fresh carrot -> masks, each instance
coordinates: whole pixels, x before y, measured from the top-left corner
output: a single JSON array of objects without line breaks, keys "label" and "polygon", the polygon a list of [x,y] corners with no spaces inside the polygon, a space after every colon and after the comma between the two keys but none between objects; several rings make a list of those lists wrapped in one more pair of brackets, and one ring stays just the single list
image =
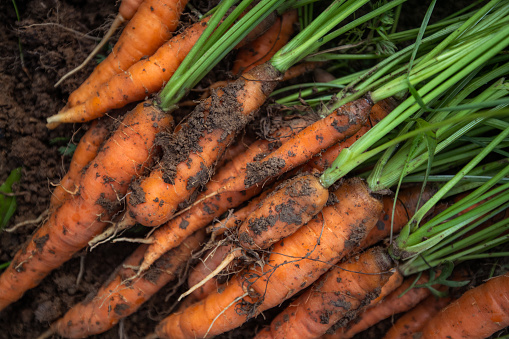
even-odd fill
[{"label": "fresh carrot", "polygon": [[441,338],[486,338],[497,331],[509,326],[509,274],[505,274],[491,279],[479,286],[466,292],[459,298],[444,308],[425,325],[422,331],[422,339]]},{"label": "fresh carrot", "polygon": [[170,315],[157,326],[156,333],[160,338],[177,338],[206,337],[219,334],[239,326],[249,318],[279,304],[310,285],[352,249],[375,224],[381,209],[381,203],[371,195],[364,183],[358,179],[352,179],[345,182],[333,193],[337,199],[335,204],[326,207],[306,225],[290,236],[276,243],[265,264],[261,268],[255,265],[240,273],[205,299],[186,308],[183,312]]},{"label": "fresh carrot", "polygon": [[272,134],[271,141],[265,140],[259,140],[254,143],[243,153],[221,168],[206,185],[204,190],[197,198],[198,203],[193,205],[189,210],[179,215],[157,229],[151,237],[152,242],[147,251],[143,262],[140,267],[140,271],[147,269],[159,256],[180,243],[184,239],[195,231],[204,227],[230,209],[239,205],[262,191],[263,187],[259,186],[245,190],[224,192],[218,195],[209,197],[210,193],[216,191],[227,182],[243,173],[247,165],[256,158],[262,156],[279,145],[309,124],[309,121],[298,119],[284,126]]},{"label": "fresh carrot", "polygon": [[95,94],[101,85],[106,82],[115,75],[126,71],[134,64],[144,57],[152,55],[162,44],[170,38],[172,33],[176,28],[179,22],[179,18],[183,10],[187,3],[187,0],[145,0],[139,7],[127,26],[124,29],[119,39],[106,59],[97,66],[85,82],[70,95],[68,102],[69,107],[84,103],[91,95]]},{"label": "fresh carrot", "polygon": [[343,319],[347,319],[355,314],[359,308],[367,304],[379,294],[381,287],[386,283],[390,276],[387,271],[392,268],[392,260],[385,249],[378,247],[369,250],[347,261],[332,269],[315,282],[307,291],[289,305],[285,310],[275,317],[270,326],[258,333],[255,339],[286,338],[317,338],[325,333],[331,325]]},{"label": "fresh carrot", "polygon": [[[163,286],[177,277],[185,268],[193,252],[199,248],[204,239],[205,232],[197,232],[188,238],[178,247],[167,253],[158,260],[151,269],[143,275],[132,280],[128,279],[137,275],[134,269],[142,259],[147,246],[143,244],[137,248],[112,275],[97,293],[93,300],[86,300],[74,306],[61,318],[51,325],[50,330],[44,335],[56,334],[68,338],[81,338],[107,331],[121,320],[134,312],[146,301]],[[42,335],[39,339],[46,337]]]},{"label": "fresh carrot", "polygon": [[164,44],[150,57],[137,62],[120,73],[111,75],[103,84],[95,86],[92,92],[86,92],[87,97],[72,105],[65,106],[59,113],[48,118],[48,127],[53,128],[62,123],[83,122],[95,119],[102,116],[109,110],[122,107],[129,103],[144,99],[150,94],[160,90],[164,83],[168,81],[206,28],[207,18],[202,21],[196,23],[174,37]]},{"label": "fresh carrot", "polygon": [[64,75],[55,85],[56,88],[60,83],[73,74],[80,70],[95,56],[111,37],[114,33],[125,21],[129,21],[134,15],[138,9],[143,0],[123,0],[120,5],[119,12],[113,21],[105,35],[94,49],[80,65]]},{"label": "fresh carrot", "polygon": [[432,294],[411,310],[407,312],[394,323],[384,336],[384,339],[413,339],[415,334],[416,336],[429,320],[434,316],[443,308],[451,302],[451,297],[444,297],[438,298]]},{"label": "fresh carrot", "polygon": [[265,62],[269,61],[276,52],[289,41],[294,32],[294,25],[298,18],[297,11],[293,10],[285,13],[281,18],[277,18],[275,23],[262,35],[248,45],[240,49],[239,50],[232,69],[232,74],[239,75],[248,71],[254,67]]},{"label": "fresh carrot", "polygon": [[[407,311],[414,307],[431,294],[430,290],[426,288],[413,288],[408,291],[406,290],[414,283],[415,277],[408,277],[402,284],[385,298],[359,315],[358,317],[347,324],[335,324],[328,333],[335,331],[334,334],[324,336],[324,339],[352,338],[354,335],[363,331],[377,323],[395,314]],[[428,276],[424,273],[416,283],[421,284],[428,281]]]},{"label": "fresh carrot", "polygon": [[95,158],[100,147],[108,135],[109,133],[107,125],[103,119],[98,121],[94,121],[87,132],[83,135],[74,152],[68,171],[53,192],[50,202],[50,209],[54,209],[61,205],[73,192],[77,191],[76,183],[77,183],[82,170]]},{"label": "fresh carrot", "polygon": [[72,257],[72,255],[87,245],[88,241],[100,232],[120,207],[121,199],[126,192],[129,184],[137,175],[141,175],[150,163],[154,150],[154,140],[157,133],[171,126],[172,118],[150,104],[141,103],[132,112],[127,115],[113,135],[109,139],[82,176],[79,182],[79,192],[71,198],[65,201],[33,235],[13,259],[10,266],[0,275],[0,309],[19,299],[25,291],[35,286],[50,272]]}]

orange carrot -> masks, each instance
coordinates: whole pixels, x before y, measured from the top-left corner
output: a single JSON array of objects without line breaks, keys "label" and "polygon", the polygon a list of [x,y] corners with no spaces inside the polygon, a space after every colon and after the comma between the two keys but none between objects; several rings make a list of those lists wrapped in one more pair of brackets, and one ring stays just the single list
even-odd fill
[{"label": "orange carrot", "polygon": [[[328,333],[335,331],[334,334],[323,336],[328,339],[350,338],[379,322],[395,314],[407,311],[414,307],[431,294],[430,290],[426,288],[413,288],[401,296],[412,284],[416,278],[408,277],[404,283],[382,300],[362,313],[354,320],[347,324],[335,324]],[[421,284],[427,282],[428,276],[424,273],[416,284]]]},{"label": "orange carrot", "polygon": [[327,207],[306,225],[290,236],[276,243],[265,264],[261,267],[255,265],[237,275],[225,285],[205,299],[186,308],[183,312],[170,315],[157,326],[156,333],[161,338],[176,338],[207,337],[222,333],[239,326],[252,316],[277,305],[311,284],[352,249],[375,224],[381,209],[381,203],[371,195],[362,181],[358,179],[352,179],[344,182],[342,186],[333,193],[337,199],[337,203]]},{"label": "orange carrot", "polygon": [[109,132],[106,124],[104,120],[94,121],[87,132],[83,135],[74,152],[68,172],[66,174],[61,180],[59,184],[52,193],[52,196],[50,202],[51,209],[57,208],[59,206],[77,190],[76,184],[82,171],[96,156],[99,148],[106,138]]},{"label": "orange carrot", "polygon": [[10,266],[0,275],[0,309],[19,299],[25,291],[35,286],[52,270],[71,258],[73,254],[86,246],[89,240],[102,231],[108,220],[119,210],[122,196],[126,193],[129,183],[138,175],[142,174],[151,161],[154,149],[155,134],[171,125],[172,118],[150,104],[141,103],[127,115],[115,133],[109,139],[82,176],[79,185],[79,192],[71,198],[65,201],[33,235],[13,259]]},{"label": "orange carrot", "polygon": [[60,123],[83,122],[95,119],[102,116],[109,110],[122,107],[128,103],[144,99],[147,96],[160,90],[164,83],[168,81],[206,28],[206,19],[189,27],[181,33],[175,36],[159,48],[151,57],[139,61],[121,73],[112,75],[106,82],[95,87],[93,91],[84,99],[72,106],[68,105],[57,114],[52,116],[47,119],[49,129],[55,127]]},{"label": "orange carrot", "polygon": [[385,333],[384,339],[413,339],[415,334],[420,331],[431,318],[437,314],[440,310],[451,302],[451,297],[446,297],[438,298],[432,295],[431,295],[411,310],[407,312],[395,322],[386,334]]},{"label": "orange carrot", "polygon": [[505,274],[491,279],[479,286],[468,291],[458,299],[454,301],[444,308],[425,325],[422,331],[422,339],[441,338],[486,338],[497,331],[509,326],[509,274]]},{"label": "orange carrot", "polygon": [[232,69],[232,74],[239,75],[248,71],[254,67],[270,60],[274,54],[286,44],[294,32],[294,24],[297,20],[298,17],[296,9],[288,12],[286,12],[281,18],[277,18],[275,23],[262,35],[248,45],[240,49],[239,50]]},{"label": "orange carrot", "polygon": [[56,88],[60,83],[73,74],[77,72],[83,68],[99,51],[105,45],[108,40],[119,27],[126,21],[130,20],[134,15],[138,9],[143,0],[123,0],[119,8],[119,12],[113,21],[110,27],[104,36],[98,44],[94,49],[80,65],[69,72],[62,77],[55,85]]},{"label": "orange carrot", "polygon": [[142,276],[129,280],[137,274],[133,268],[138,265],[142,258],[147,246],[143,244],[129,256],[100,289],[92,300],[86,300],[72,307],[64,316],[54,323],[46,334],[56,333],[67,338],[80,338],[104,332],[116,325],[120,319],[127,317],[134,312],[157,291],[163,286],[177,277],[185,267],[193,252],[199,248],[204,239],[204,232],[198,232],[189,237],[178,247],[162,256],[149,271]]},{"label": "orange carrot", "polygon": [[343,263],[326,273],[303,294],[289,305],[285,310],[275,317],[270,326],[257,334],[256,339],[284,338],[316,338],[324,334],[332,324],[337,322],[344,318],[348,319],[356,313],[358,309],[367,304],[380,293],[380,287],[386,283],[390,275],[386,273],[392,266],[392,261],[386,250],[379,247],[370,250]]},{"label": "orange carrot", "polygon": [[248,163],[268,152],[309,124],[308,121],[298,119],[281,128],[271,135],[272,141],[264,140],[256,141],[243,153],[221,168],[206,185],[204,190],[197,198],[198,203],[192,206],[192,208],[174,218],[164,225],[158,228],[151,237],[152,242],[147,251],[139,271],[145,270],[161,255],[178,244],[190,234],[208,225],[214,218],[218,218],[229,209],[237,206],[259,193],[264,187],[254,187],[246,190],[225,192],[211,197],[207,197],[211,192],[215,192],[227,182],[243,173]]},{"label": "orange carrot", "polygon": [[169,39],[179,22],[179,18],[183,10],[187,3],[187,0],[145,0],[138,8],[136,12],[128,24],[123,31],[118,41],[111,52],[106,59],[97,66],[87,80],[76,90],[70,96],[68,102],[69,107],[84,103],[91,95],[95,94],[101,85],[106,82],[112,77],[129,69],[132,65],[136,63],[143,57],[152,55],[165,41]]}]

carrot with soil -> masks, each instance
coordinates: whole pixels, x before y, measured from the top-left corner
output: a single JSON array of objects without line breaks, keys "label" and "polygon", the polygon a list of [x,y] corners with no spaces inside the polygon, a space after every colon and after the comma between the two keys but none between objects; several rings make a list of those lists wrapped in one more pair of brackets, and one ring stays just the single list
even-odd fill
[{"label": "carrot with soil", "polygon": [[261,267],[253,266],[238,274],[225,285],[202,301],[190,306],[181,313],[171,315],[160,323],[156,329],[157,335],[162,338],[180,338],[213,336],[239,326],[249,318],[280,303],[311,284],[356,246],[356,245],[375,224],[381,209],[381,202],[372,196],[362,181],[357,178],[344,182],[342,186],[333,193],[337,199],[334,205],[326,207],[313,219],[290,236],[276,243],[265,264]]},{"label": "carrot with soil", "polygon": [[391,275],[389,271],[393,265],[391,258],[383,248],[377,247],[370,250],[335,267],[325,274],[310,287],[307,291],[294,301],[282,312],[273,319],[271,325],[257,334],[256,339],[285,338],[318,338],[328,330],[331,324],[348,319],[354,316],[362,306],[367,304],[380,293],[380,289],[387,281]]},{"label": "carrot with soil", "polygon": [[87,245],[88,241],[103,230],[112,216],[119,210],[122,198],[127,191],[129,184],[137,175],[141,175],[150,164],[154,149],[155,134],[168,128],[172,122],[172,118],[151,105],[142,103],[126,116],[117,130],[90,164],[79,182],[79,193],[65,201],[33,235],[16,255],[9,266],[0,277],[0,310],[21,297],[25,291],[35,286],[50,272],[72,257],[72,255]]},{"label": "carrot with soil", "polygon": [[127,70],[145,56],[150,56],[166,41],[170,38],[172,33],[178,25],[180,16],[188,0],[144,0],[138,7],[136,12],[123,31],[119,39],[106,59],[97,66],[85,82],[76,90],[70,95],[67,106],[72,107],[83,103],[100,88],[101,85],[106,82],[112,77]]},{"label": "carrot with soil", "polygon": [[54,323],[48,331],[39,337],[39,339],[47,338],[50,334],[56,334],[68,338],[81,338],[105,332],[114,326],[122,319],[133,313],[146,301],[162,287],[182,273],[191,257],[193,252],[199,249],[204,239],[205,232],[198,232],[187,238],[179,247],[168,252],[157,261],[152,268],[143,275],[132,280],[128,279],[136,275],[134,268],[139,264],[147,247],[146,245],[139,246],[112,275],[97,293],[93,300],[86,300],[72,307],[64,316]]},{"label": "carrot with soil", "polygon": [[83,68],[101,49],[111,37],[120,26],[125,22],[130,20],[134,15],[138,9],[139,5],[145,0],[123,0],[120,5],[119,12],[114,19],[110,26],[110,27],[99,43],[81,64],[63,76],[55,85],[56,88],[60,83],[73,74],[74,74]]}]

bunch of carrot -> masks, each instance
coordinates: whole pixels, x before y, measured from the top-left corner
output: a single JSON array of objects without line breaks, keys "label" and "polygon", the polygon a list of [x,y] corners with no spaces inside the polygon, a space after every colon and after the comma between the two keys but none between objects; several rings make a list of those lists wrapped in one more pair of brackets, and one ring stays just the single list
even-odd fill
[{"label": "bunch of carrot", "polygon": [[[507,241],[507,220],[475,228],[507,208],[508,184],[498,185],[509,171],[505,163],[492,164],[492,178],[457,203],[441,210],[436,203],[452,194],[472,188],[457,183],[504,141],[509,133],[508,120],[491,118],[488,127],[465,124],[461,118],[478,122],[477,107],[464,106],[487,98],[495,101],[507,95],[506,86],[494,85],[472,99],[475,83],[492,81],[508,70],[506,64],[475,77],[487,61],[508,46],[507,31],[489,20],[509,20],[509,6],[494,1],[457,20],[457,24],[425,38],[426,24],[419,31],[416,43],[392,60],[390,56],[351,84],[319,109],[320,119],[286,122],[266,140],[254,141],[217,167],[240,132],[246,128],[291,67],[338,36],[402,4],[404,0],[391,1],[339,28],[335,27],[368,1],[335,1],[289,41],[299,16],[290,8],[298,3],[276,0],[262,1],[249,10],[250,0],[242,1],[232,10],[233,1],[223,1],[213,13],[170,39],[169,32],[186,3],[143,0],[110,56],[72,96],[62,111],[48,119],[49,128],[65,122],[81,122],[96,119],[111,109],[140,100],[164,87],[156,103],[150,99],[137,105],[109,138],[104,118],[94,123],[82,140],[69,171],[52,201],[50,218],[15,257],[10,267],[0,276],[0,310],[9,305],[102,232],[108,222],[115,230],[139,224],[156,228],[89,302],[78,304],[53,325],[41,338],[55,333],[68,337],[82,337],[105,331],[130,314],[181,271],[204,241],[204,227],[245,202],[222,222],[212,225],[212,244],[222,233],[221,246],[203,259],[207,273],[195,270],[188,283],[196,287],[180,309],[160,322],[153,335],[162,338],[211,337],[225,332],[305,291],[256,336],[317,338],[321,336],[352,337],[362,326],[361,319],[376,311],[379,305],[390,305],[386,316],[398,312],[396,304],[411,308],[437,290],[433,284],[442,283],[454,286],[447,273],[422,275],[418,288],[408,291],[412,281],[402,283],[403,277],[452,261],[457,262]],[[249,48],[238,51],[256,59],[237,63],[233,72],[244,71],[239,78],[216,90],[173,130],[170,113],[190,88],[249,33],[246,27],[272,27]],[[432,156],[459,144],[458,137],[475,138],[491,128],[503,130],[480,154],[465,156],[463,172],[439,187],[412,186],[400,189],[402,181],[414,172],[426,177],[443,171],[443,165]],[[126,40],[146,39],[132,31],[155,31],[145,16],[150,14],[162,17],[152,24],[159,26],[151,48],[138,50],[124,60],[121,55],[130,45]],[[484,336],[508,324],[506,304],[493,320],[484,320]],[[451,333],[432,320],[424,327],[413,329],[429,337]],[[224,285],[213,278],[234,261],[237,270]],[[401,231],[400,236],[388,248],[371,246]],[[481,290],[506,285],[506,275],[488,282]],[[401,103],[390,96],[407,89],[411,96]],[[266,20],[275,9],[287,12],[267,25]],[[475,297],[474,291],[455,301],[461,307]],[[397,126],[399,136],[384,143],[386,135]],[[444,94],[443,82],[451,86],[459,82],[461,86]],[[458,60],[473,63],[463,70],[455,64]],[[359,177],[342,178],[355,168]],[[445,108],[435,110],[427,107],[438,102]],[[490,46],[471,51],[483,41]],[[386,189],[396,187],[396,195],[388,195]],[[418,54],[432,44],[430,54]],[[506,288],[499,295],[508,301]],[[442,80],[439,70],[451,77]],[[377,161],[362,167],[371,157]],[[364,329],[375,322],[367,319]],[[270,41],[266,50],[261,41]],[[406,118],[414,119],[403,127]],[[459,246],[448,245],[457,239]]]}]

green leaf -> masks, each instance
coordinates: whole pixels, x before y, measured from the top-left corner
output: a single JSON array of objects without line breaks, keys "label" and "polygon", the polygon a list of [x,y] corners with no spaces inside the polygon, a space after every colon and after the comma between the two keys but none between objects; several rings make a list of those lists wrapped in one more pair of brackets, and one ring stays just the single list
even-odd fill
[{"label": "green leaf", "polygon": [[[15,196],[7,196],[0,193],[0,229],[3,229],[7,224],[12,216],[15,212],[17,207],[16,198]],[[12,193],[12,185],[20,181],[21,175],[21,166],[11,171],[7,179],[0,187],[0,192],[7,193]]]}]

